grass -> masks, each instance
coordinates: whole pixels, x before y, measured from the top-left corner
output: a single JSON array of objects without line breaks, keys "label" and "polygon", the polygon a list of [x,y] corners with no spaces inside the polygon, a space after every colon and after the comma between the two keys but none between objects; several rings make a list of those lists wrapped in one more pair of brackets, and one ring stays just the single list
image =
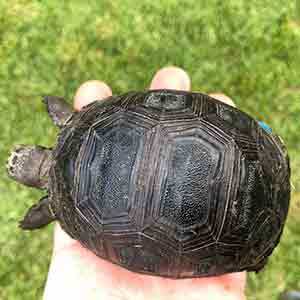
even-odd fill
[{"label": "grass", "polygon": [[300,289],[300,140],[299,136],[300,128],[300,22],[297,18],[296,5],[293,1],[268,0],[264,1],[218,0],[205,1],[191,0],[132,1],[128,0],[76,1],[20,1],[0,1],[0,196],[0,220],[1,224],[0,245],[0,299],[41,299],[51,255],[52,239],[52,225],[40,232],[24,233],[17,228],[17,222],[23,215],[27,207],[36,202],[42,193],[16,184],[7,178],[4,166],[10,147],[17,143],[37,143],[48,146],[54,143],[57,132],[44,111],[40,96],[44,94],[54,94],[64,96],[71,100],[77,87],[87,79],[100,79],[109,83],[115,93],[146,88],[156,70],[162,66],[175,65],[185,68],[191,76],[193,90],[208,92],[221,91],[232,97],[240,108],[268,124],[285,140],[291,156],[293,193],[288,221],[280,244],[272,256],[266,269],[258,275],[249,274],[247,292],[249,300],[276,299],[279,293],[286,289]]}]

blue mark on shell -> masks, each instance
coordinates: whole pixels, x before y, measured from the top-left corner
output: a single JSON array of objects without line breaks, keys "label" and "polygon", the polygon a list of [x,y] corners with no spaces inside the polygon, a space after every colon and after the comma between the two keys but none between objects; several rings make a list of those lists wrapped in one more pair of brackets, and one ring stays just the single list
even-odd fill
[{"label": "blue mark on shell", "polygon": [[270,133],[268,134],[272,133],[272,128],[262,121],[258,121],[259,125],[268,133]]}]

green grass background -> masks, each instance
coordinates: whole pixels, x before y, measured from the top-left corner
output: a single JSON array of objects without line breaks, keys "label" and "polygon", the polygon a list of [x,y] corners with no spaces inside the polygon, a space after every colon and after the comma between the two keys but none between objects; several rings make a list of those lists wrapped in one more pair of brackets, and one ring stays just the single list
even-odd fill
[{"label": "green grass background", "polygon": [[280,245],[275,251],[264,271],[257,275],[249,273],[247,290],[248,300],[276,299],[279,293],[286,289],[300,289],[300,137],[300,22],[294,1],[268,0],[243,1],[239,0],[188,0],[132,1],[128,0],[76,1],[32,1],[0,0],[0,299],[41,299],[51,255],[53,226],[33,233],[21,232],[16,225],[28,207],[38,200],[42,193],[15,183],[7,178],[5,170],[5,161],[12,145],[18,143],[38,143],[49,147],[54,143],[57,132],[44,111],[40,95],[49,94],[65,96],[71,101],[77,86],[89,79],[102,79],[112,87],[114,93],[147,88],[152,76],[158,68],[168,65],[175,65],[185,68],[191,76],[193,90],[208,92],[221,91],[232,97],[240,108],[267,123],[285,140],[291,157],[293,193],[288,221]]}]

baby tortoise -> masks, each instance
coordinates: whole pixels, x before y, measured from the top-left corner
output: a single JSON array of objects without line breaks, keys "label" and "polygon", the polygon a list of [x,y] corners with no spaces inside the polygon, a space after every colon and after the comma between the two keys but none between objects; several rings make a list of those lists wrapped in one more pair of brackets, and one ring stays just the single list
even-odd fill
[{"label": "baby tortoise", "polygon": [[288,211],[290,196],[290,170],[288,154],[281,138],[244,112],[201,93],[167,90],[156,90],[140,92],[131,92],[118,96],[111,96],[102,101],[96,101],[86,106],[79,112],[74,112],[62,98],[49,96],[44,99],[48,112],[54,123],[61,128],[56,145],[52,150],[39,146],[17,146],[8,160],[8,173],[13,179],[26,185],[46,190],[47,194],[36,204],[31,207],[20,224],[21,228],[31,230],[40,228],[55,220],[59,222],[65,232],[100,257],[135,272],[174,278],[213,276],[231,272],[261,270],[280,239]]}]

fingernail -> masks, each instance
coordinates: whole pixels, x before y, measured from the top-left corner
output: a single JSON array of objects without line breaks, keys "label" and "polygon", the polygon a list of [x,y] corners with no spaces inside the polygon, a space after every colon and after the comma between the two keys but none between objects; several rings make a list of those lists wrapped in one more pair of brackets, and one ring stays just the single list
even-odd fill
[{"label": "fingernail", "polygon": [[74,101],[74,106],[76,110],[79,110],[84,106],[96,100],[101,100],[108,97],[112,95],[112,92],[109,86],[104,82],[96,80],[92,80],[84,83],[79,87],[75,94]]},{"label": "fingernail", "polygon": [[159,70],[154,76],[151,82],[150,89],[170,89],[183,90],[187,91],[190,90],[191,86],[191,81],[189,76],[186,71],[178,67],[171,66],[169,67],[165,67]]}]

